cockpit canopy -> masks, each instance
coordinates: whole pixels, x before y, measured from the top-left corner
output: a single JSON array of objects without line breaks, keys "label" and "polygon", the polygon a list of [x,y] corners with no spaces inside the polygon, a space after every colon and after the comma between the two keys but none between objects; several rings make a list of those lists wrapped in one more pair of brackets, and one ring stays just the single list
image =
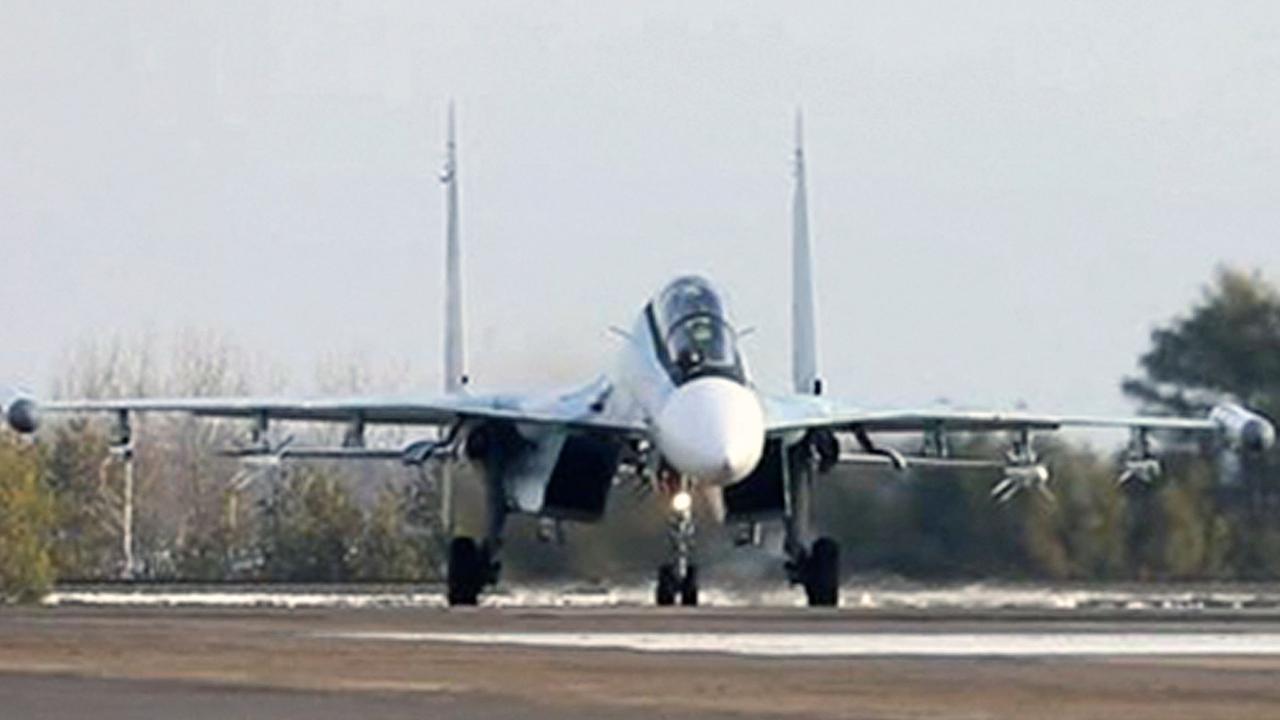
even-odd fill
[{"label": "cockpit canopy", "polygon": [[673,380],[678,384],[700,376],[715,375],[744,381],[736,343],[736,334],[726,318],[724,306],[718,294],[708,281],[700,277],[690,276],[677,279],[667,286],[650,305],[650,317],[656,345]]}]

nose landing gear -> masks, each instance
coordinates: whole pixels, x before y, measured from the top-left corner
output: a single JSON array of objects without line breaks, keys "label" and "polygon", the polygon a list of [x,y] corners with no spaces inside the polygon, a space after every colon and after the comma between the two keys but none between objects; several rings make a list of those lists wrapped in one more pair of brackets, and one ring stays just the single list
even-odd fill
[{"label": "nose landing gear", "polygon": [[688,479],[682,477],[673,484],[676,491],[670,496],[669,536],[672,552],[672,561],[659,567],[655,596],[658,606],[672,606],[678,600],[682,606],[696,606],[698,602],[698,591],[697,568],[692,562],[695,525],[692,512],[692,497],[690,493]]},{"label": "nose landing gear", "polygon": [[671,606],[676,604],[677,598],[682,606],[696,606],[698,602],[697,565],[687,565],[683,577],[679,575],[675,563],[666,563],[659,568],[656,592],[656,601],[659,606]]}]

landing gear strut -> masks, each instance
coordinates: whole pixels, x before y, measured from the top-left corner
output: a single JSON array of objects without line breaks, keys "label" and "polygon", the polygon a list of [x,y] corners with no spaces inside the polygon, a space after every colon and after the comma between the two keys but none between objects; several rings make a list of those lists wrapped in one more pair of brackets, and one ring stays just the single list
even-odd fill
[{"label": "landing gear strut", "polygon": [[485,541],[478,543],[474,538],[462,536],[453,538],[449,547],[447,571],[447,598],[449,606],[472,606],[477,604],[480,593],[484,588],[497,582],[501,568],[499,557],[507,514],[505,489],[499,472],[491,471],[487,473],[486,496],[487,526]]},{"label": "landing gear strut", "polygon": [[812,511],[813,479],[818,467],[813,453],[806,443],[801,443],[788,451],[789,489],[791,507],[785,523],[786,536],[785,549],[789,557],[786,567],[789,581],[794,585],[803,585],[808,603],[810,607],[834,607],[838,605],[840,580],[839,573],[839,545],[833,540],[824,536],[812,541]]},{"label": "landing gear strut", "polygon": [[677,599],[682,606],[694,606],[698,604],[697,566],[692,563],[693,543],[695,528],[692,511],[692,499],[687,478],[680,478],[675,493],[671,495],[669,526],[669,535],[672,551],[672,561],[659,567],[655,596],[656,603],[661,606],[674,605]]}]

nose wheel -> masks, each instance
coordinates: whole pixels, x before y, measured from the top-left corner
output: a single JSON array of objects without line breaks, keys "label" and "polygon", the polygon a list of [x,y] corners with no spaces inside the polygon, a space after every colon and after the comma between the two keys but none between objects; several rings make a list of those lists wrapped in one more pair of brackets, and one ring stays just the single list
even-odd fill
[{"label": "nose wheel", "polygon": [[677,602],[684,606],[696,606],[698,602],[698,587],[696,566],[688,565],[682,578],[678,573],[678,569],[674,563],[666,563],[659,568],[656,590],[656,601],[659,606],[674,606]]}]

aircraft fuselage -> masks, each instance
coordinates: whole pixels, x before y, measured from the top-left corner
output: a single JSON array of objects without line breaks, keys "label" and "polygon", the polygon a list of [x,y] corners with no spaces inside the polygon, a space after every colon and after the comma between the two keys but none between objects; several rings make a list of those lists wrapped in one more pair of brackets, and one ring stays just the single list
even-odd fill
[{"label": "aircraft fuselage", "polygon": [[647,303],[636,322],[618,368],[618,389],[625,396],[620,400],[636,404],[653,429],[652,438],[663,459],[677,471],[701,483],[728,485],[745,478],[756,466],[762,454],[765,440],[763,408],[750,379],[721,295],[704,278],[688,276],[675,279]]}]

